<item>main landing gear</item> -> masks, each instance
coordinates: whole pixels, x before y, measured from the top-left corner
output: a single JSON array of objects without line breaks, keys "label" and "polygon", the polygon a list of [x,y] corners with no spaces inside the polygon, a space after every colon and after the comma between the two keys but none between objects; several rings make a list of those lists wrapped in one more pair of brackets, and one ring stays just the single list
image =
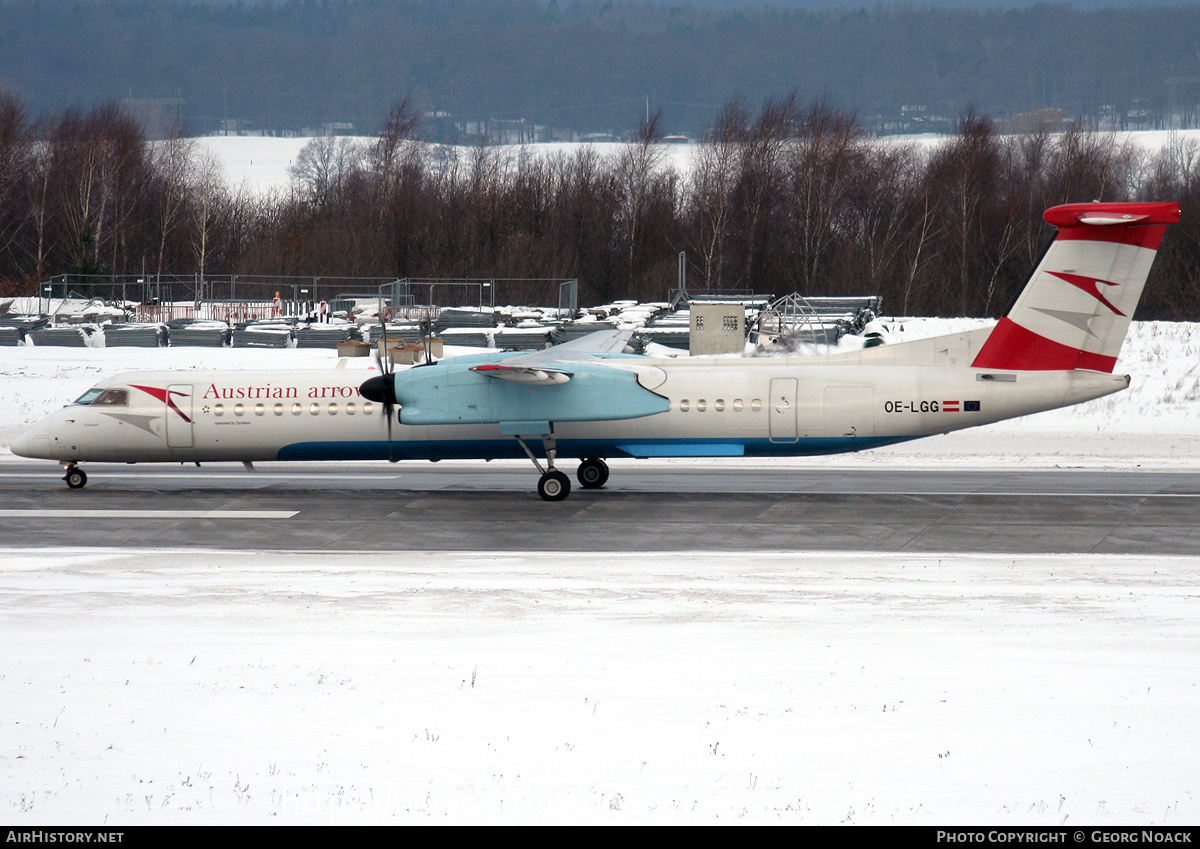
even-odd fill
[{"label": "main landing gear", "polygon": [[71,489],[81,489],[87,484],[87,476],[85,472],[73,464],[65,466],[66,470],[63,479]]},{"label": "main landing gear", "polygon": [[577,479],[584,488],[601,488],[607,482],[609,475],[609,468],[603,460],[598,458],[587,458],[582,461],[577,472]]},{"label": "main landing gear", "polygon": [[[538,492],[541,498],[548,501],[562,501],[570,495],[571,483],[568,476],[555,468],[556,446],[554,437],[551,433],[541,435],[545,451],[546,463],[545,469],[520,435],[515,436],[519,444],[541,474],[537,487]],[[587,458],[581,462],[577,474],[578,481],[584,488],[598,488],[603,486],[610,476],[607,464],[600,458]]]}]

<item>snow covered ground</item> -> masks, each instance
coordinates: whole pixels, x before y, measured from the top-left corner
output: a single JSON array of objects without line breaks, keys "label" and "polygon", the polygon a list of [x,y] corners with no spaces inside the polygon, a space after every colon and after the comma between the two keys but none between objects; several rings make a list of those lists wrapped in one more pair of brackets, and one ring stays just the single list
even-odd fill
[{"label": "snow covered ground", "polygon": [[[241,136],[213,136],[197,138],[197,155],[209,155],[221,166],[227,184],[235,189],[243,188],[255,194],[287,190],[290,184],[289,170],[310,138],[284,138]],[[496,146],[495,150],[513,157],[570,154],[582,147],[587,147],[602,156],[616,156],[626,146],[620,143],[549,143],[523,146]],[[1156,152],[1173,139],[1200,142],[1200,130],[1146,131],[1116,133],[1112,136],[1119,143],[1131,143],[1149,152]],[[690,173],[695,145],[663,145],[664,164],[681,174]],[[889,144],[911,144],[926,148],[941,144],[948,137],[932,134],[888,136],[881,140]],[[464,155],[470,154],[471,148],[459,147],[453,149]],[[358,141],[365,145],[373,140],[368,137],[358,137]]]},{"label": "snow covered ground", "polygon": [[[1200,558],[784,552],[620,554],[413,551],[301,553],[153,549],[154,523],[148,522],[145,550],[5,549],[0,540],[0,719],[0,801],[10,824],[521,822],[614,823],[1195,824],[1200,818],[1194,751],[1200,731]],[[1117,366],[1135,376],[1131,389],[1090,404],[853,457],[788,461],[800,464],[1008,467],[1195,468],[1199,465],[1200,341],[1192,324],[1138,323]],[[0,352],[0,460],[14,434],[105,376],[144,368],[318,368],[334,364],[332,353],[318,350],[2,348]],[[909,322],[905,336],[972,326],[974,321]]]},{"label": "snow covered ground", "polygon": [[0,549],[0,630],[8,647],[0,661],[4,755],[0,760],[0,792],[8,824],[523,822],[556,823],[1195,824],[1200,818],[1194,751],[1200,724],[1200,619],[1196,615],[1200,559],[1105,556],[890,556],[811,552],[634,554],[597,556],[532,553],[348,552],[344,554]]}]

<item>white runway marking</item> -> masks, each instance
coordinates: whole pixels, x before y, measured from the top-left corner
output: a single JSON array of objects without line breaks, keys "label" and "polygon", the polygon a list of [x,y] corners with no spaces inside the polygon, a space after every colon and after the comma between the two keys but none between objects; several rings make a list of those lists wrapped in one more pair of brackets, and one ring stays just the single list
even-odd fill
[{"label": "white runway marking", "polygon": [[108,518],[165,520],[182,519],[244,519],[267,520],[290,519],[300,511],[244,510],[126,510],[82,509],[0,509],[0,518],[104,519]]}]

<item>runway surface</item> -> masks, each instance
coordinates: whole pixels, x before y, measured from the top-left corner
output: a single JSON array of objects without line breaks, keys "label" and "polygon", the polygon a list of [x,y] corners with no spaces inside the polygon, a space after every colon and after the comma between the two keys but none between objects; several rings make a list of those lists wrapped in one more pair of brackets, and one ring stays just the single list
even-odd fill
[{"label": "runway surface", "polygon": [[87,466],[90,482],[84,490],[69,491],[52,463],[15,461],[0,464],[0,525],[6,545],[20,547],[147,547],[237,550],[612,551],[713,551],[826,550],[892,552],[1199,554],[1200,473],[1065,470],[1013,471],[770,468],[759,465],[614,463],[611,482],[602,490],[575,488],[566,502],[546,503],[535,494],[536,474],[522,463],[371,464],[269,464],[250,473],[238,466]]}]

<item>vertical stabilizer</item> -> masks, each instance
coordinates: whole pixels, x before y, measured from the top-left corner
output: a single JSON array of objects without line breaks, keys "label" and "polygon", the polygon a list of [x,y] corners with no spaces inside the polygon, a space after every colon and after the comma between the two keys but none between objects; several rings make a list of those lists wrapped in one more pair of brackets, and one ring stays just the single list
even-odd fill
[{"label": "vertical stabilizer", "polygon": [[1167,224],[1179,222],[1180,208],[1177,203],[1097,203],[1057,206],[1045,212],[1045,220],[1058,228],[1057,236],[1009,314],[997,324],[973,362],[973,367],[1018,370],[1059,370],[1082,369],[1111,373]]}]

